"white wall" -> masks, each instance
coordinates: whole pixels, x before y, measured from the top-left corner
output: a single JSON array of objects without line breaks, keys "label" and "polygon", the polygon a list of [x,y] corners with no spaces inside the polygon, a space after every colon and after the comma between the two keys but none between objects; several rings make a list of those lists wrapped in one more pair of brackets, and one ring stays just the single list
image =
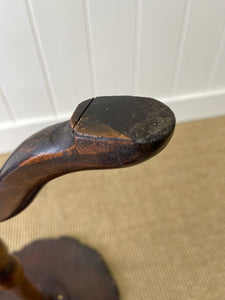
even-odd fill
[{"label": "white wall", "polygon": [[90,97],[98,95],[127,94],[154,97],[165,102],[175,111],[178,122],[216,116],[225,114],[225,0],[75,0],[0,0],[0,152],[10,151],[32,133],[48,125],[70,117],[78,103]]}]

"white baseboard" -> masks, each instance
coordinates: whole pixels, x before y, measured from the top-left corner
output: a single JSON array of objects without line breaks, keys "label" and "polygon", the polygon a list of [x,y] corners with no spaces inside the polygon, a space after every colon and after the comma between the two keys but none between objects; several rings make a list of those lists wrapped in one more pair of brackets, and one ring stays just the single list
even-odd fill
[{"label": "white baseboard", "polygon": [[0,127],[0,154],[12,152],[18,145],[31,135],[38,131],[39,131],[46,127],[65,120],[69,119],[69,117],[67,116],[60,116],[58,117],[51,117],[44,119],[45,118],[41,119],[32,120],[25,122],[6,123],[5,126]]},{"label": "white baseboard", "polygon": [[[218,91],[188,95],[166,99],[159,99],[168,105],[174,112],[178,123],[215,117],[225,115],[225,90]],[[70,118],[70,115],[65,115],[63,116],[53,117],[49,117],[45,119],[40,119],[32,120],[24,122],[7,123],[0,128],[0,153],[7,153],[13,151],[21,142],[32,134],[42,129],[47,126],[51,125],[55,123],[63,121]]]},{"label": "white baseboard", "polygon": [[174,112],[176,116],[177,123],[192,121],[209,118],[221,116],[225,115],[225,90],[219,90],[217,91],[213,91],[202,93],[191,94],[183,96],[178,97],[170,98],[166,100],[160,99],[169,106]]}]

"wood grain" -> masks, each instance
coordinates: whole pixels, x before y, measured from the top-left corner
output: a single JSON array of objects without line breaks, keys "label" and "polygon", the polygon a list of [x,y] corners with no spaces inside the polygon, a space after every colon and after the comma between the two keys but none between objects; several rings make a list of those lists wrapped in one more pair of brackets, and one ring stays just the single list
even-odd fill
[{"label": "wood grain", "polygon": [[5,220],[19,213],[31,202],[38,192],[49,180],[70,172],[92,169],[117,168],[126,166],[141,162],[155,155],[165,147],[171,138],[175,125],[175,118],[173,112],[164,104],[156,100],[148,98],[125,96],[113,96],[109,97],[99,97],[82,102],[75,111],[70,121],[63,122],[46,128],[27,139],[14,151],[2,168],[0,172],[0,221]]}]

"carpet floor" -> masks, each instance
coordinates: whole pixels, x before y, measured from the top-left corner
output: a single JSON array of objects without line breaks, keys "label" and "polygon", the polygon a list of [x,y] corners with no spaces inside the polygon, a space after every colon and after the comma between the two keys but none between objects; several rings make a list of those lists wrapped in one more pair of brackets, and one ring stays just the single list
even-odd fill
[{"label": "carpet floor", "polygon": [[[139,165],[124,169],[87,171],[66,175],[51,182],[44,187],[30,206],[16,217],[0,224],[0,236],[8,245],[11,251],[19,250],[35,239],[65,236],[76,237],[82,242],[96,249],[101,253],[117,282],[122,300],[192,300],[225,299],[225,131],[225,117],[221,117],[177,125],[173,138],[165,150],[152,159]],[[0,164],[1,166],[8,155],[1,155]]]}]

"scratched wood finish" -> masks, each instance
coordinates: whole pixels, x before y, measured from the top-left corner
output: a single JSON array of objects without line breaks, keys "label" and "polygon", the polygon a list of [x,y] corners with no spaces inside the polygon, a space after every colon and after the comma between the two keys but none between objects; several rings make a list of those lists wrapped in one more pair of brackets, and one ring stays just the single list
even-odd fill
[{"label": "scratched wood finish", "polygon": [[63,122],[46,128],[27,139],[13,152],[0,171],[0,221],[6,220],[22,211],[34,198],[40,189],[50,180],[66,173],[83,170],[93,169],[116,168],[130,165],[141,162],[157,154],[167,145],[173,133],[175,125],[175,118],[173,112],[164,104],[156,100],[149,98],[126,96],[111,96],[109,97],[99,97],[87,100],[81,103],[77,108],[69,121]]}]

